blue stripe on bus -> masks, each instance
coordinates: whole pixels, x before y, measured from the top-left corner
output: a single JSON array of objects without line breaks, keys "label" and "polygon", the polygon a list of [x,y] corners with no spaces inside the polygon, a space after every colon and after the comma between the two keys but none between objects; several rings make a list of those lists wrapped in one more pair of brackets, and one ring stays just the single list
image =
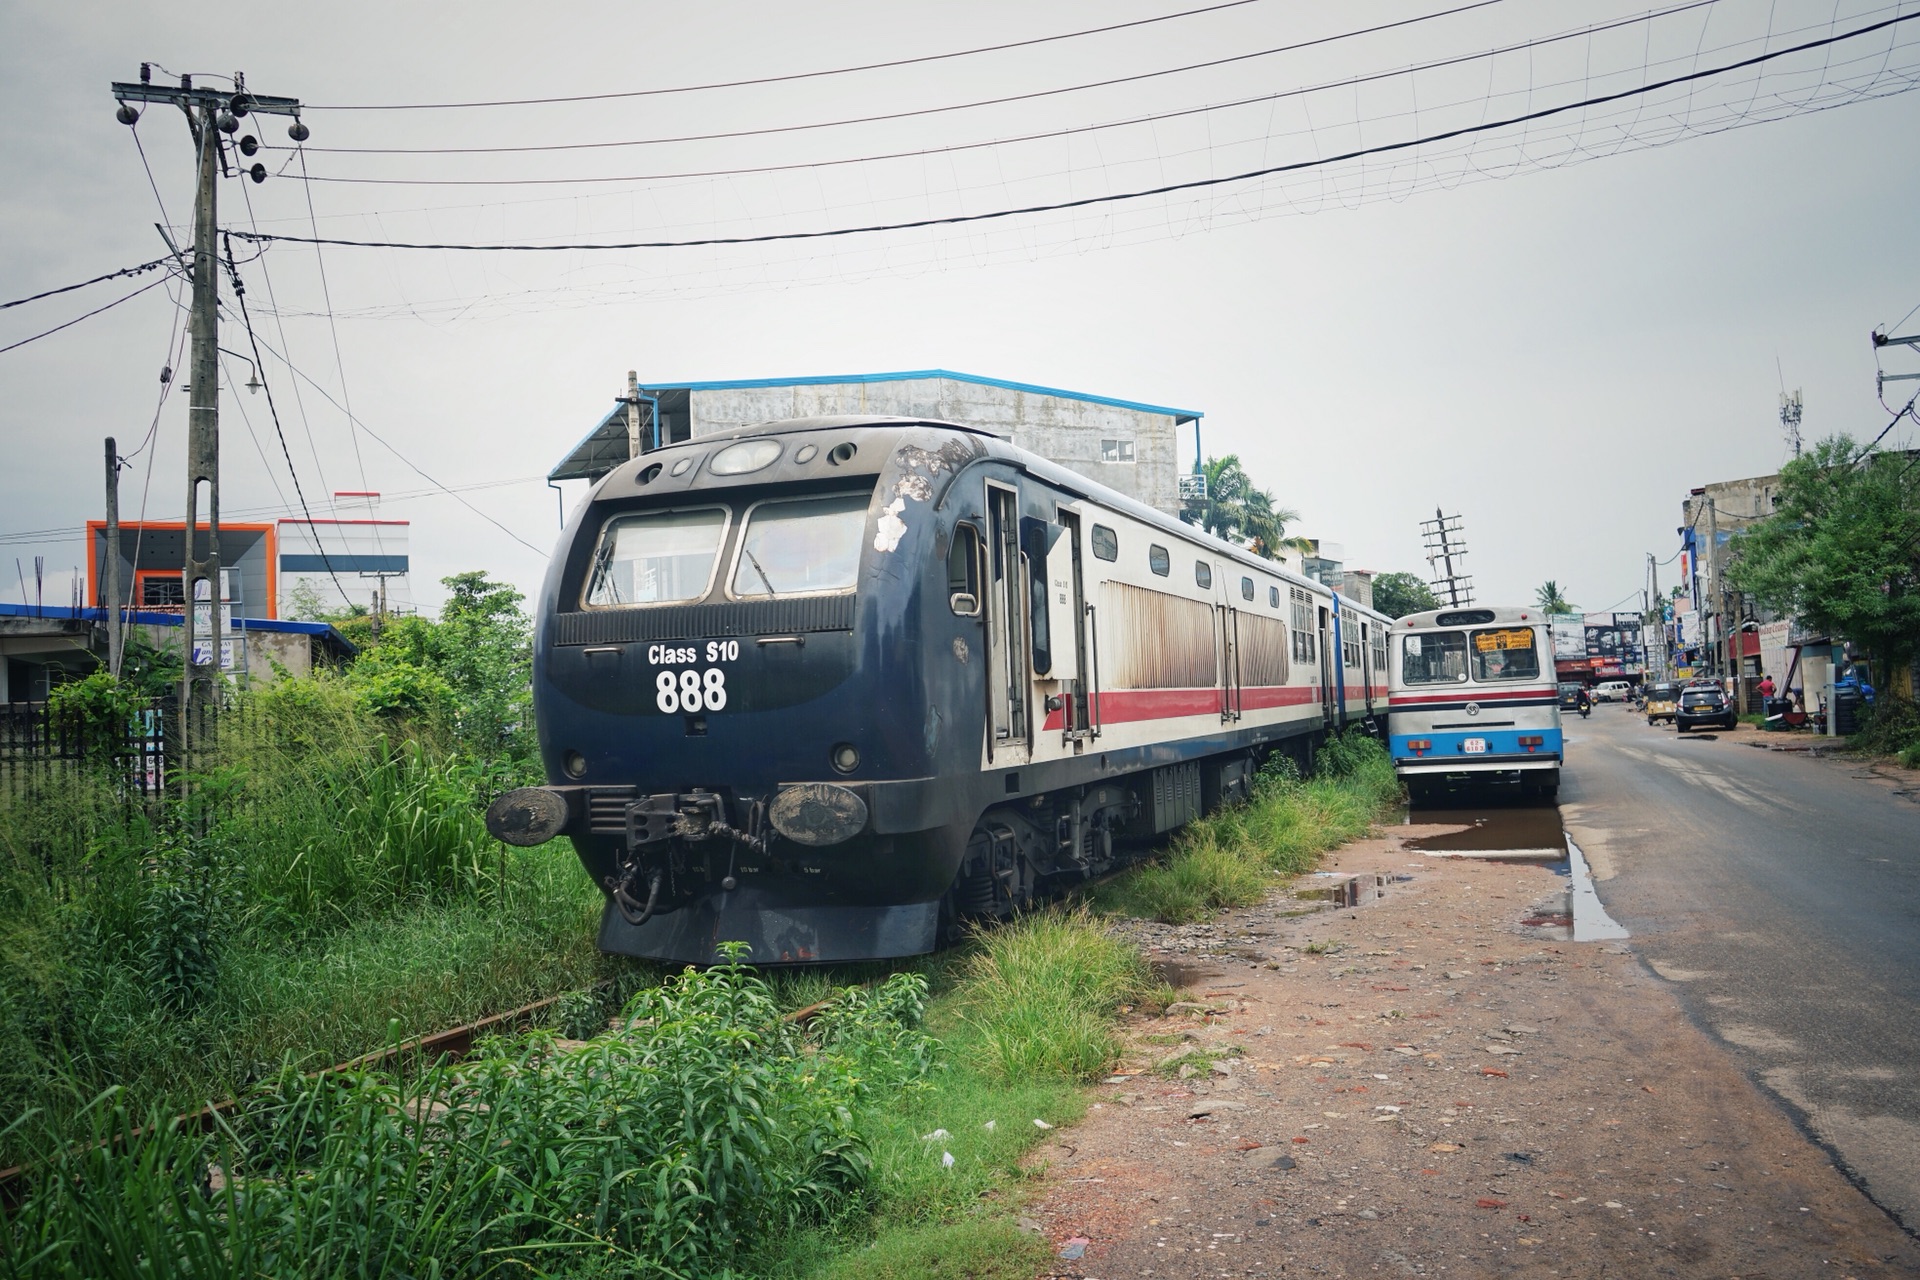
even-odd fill
[{"label": "blue stripe on bus", "polygon": [[[1390,753],[1395,761],[1424,762],[1447,759],[1470,762],[1482,756],[1523,756],[1528,754],[1554,756],[1563,754],[1562,731],[1556,728],[1517,728],[1472,732],[1445,732],[1427,731],[1410,734],[1392,734],[1389,738]],[[1486,752],[1466,753],[1462,744],[1469,738],[1479,738],[1486,742]],[[1416,753],[1406,744],[1415,738],[1432,743],[1430,750]],[[1542,738],[1541,743],[1530,750],[1517,740],[1522,736]]]}]

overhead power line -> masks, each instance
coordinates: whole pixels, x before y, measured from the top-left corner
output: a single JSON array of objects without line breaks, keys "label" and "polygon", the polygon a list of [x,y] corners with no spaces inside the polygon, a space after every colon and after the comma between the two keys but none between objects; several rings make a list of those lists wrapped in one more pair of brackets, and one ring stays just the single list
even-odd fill
[{"label": "overhead power line", "polygon": [[488,252],[614,251],[722,246],[810,240],[993,221],[1027,215],[1114,204],[1173,193],[1219,187],[1285,173],[1323,167],[1375,155],[1397,152],[1506,128],[1631,98],[1764,64],[1785,57],[1824,48],[1920,18],[1918,11],[1719,66],[1671,77],[1629,89],[1401,141],[1357,148],[1333,155],[1142,189],[990,211],[857,226],[743,236],[609,243],[528,244],[381,241],[237,231],[233,234],[258,241],[336,245],[348,247]]},{"label": "overhead power line", "polygon": [[[295,377],[305,382],[321,396],[350,417],[354,424],[406,466],[434,487],[437,492],[453,498],[467,509],[538,555],[547,556],[549,552],[527,541],[507,526],[462,497],[459,488],[445,485],[418,466],[351,412],[323,386],[288,360],[286,356],[266,342],[256,338],[258,345],[274,356]],[[234,230],[235,237],[248,234]]]},{"label": "overhead power line", "polygon": [[122,304],[166,282],[167,277],[161,277],[113,301],[66,322],[4,347],[0,347],[0,355],[52,335]]},{"label": "overhead power line", "polygon": [[59,287],[0,304],[0,309],[8,309],[46,298],[78,290],[96,284],[119,278],[138,275],[166,265],[174,260],[170,257],[164,257],[153,261],[112,271],[77,283]]},{"label": "overhead power line", "polygon": [[[1359,86],[1531,50],[1644,23],[1713,5],[1719,0],[1690,0],[1676,5],[1603,24],[1591,25],[1485,50],[1255,96],[1137,116],[1131,118],[966,143],[816,161],[662,173],[582,177],[445,179],[441,178],[367,178],[300,174],[304,181],[368,185],[428,186],[519,186],[617,184],[735,176],[840,167],[902,159],[919,159],[1134,127]],[[656,139],[625,142],[473,150],[530,151],[572,149],[576,146],[625,147],[677,140]]]},{"label": "overhead power line", "polygon": [[[487,154],[637,147],[780,135],[915,118],[1027,101],[1199,71],[1335,43],[1368,35],[1425,23],[1506,2],[1502,0],[1474,0],[1456,7],[1271,48],[1123,76],[960,103],[824,121],[679,136],[605,142],[446,148],[364,148],[342,147],[307,148],[317,153],[388,155],[459,154]],[[1705,5],[1717,0],[1698,0]]]},{"label": "overhead power line", "polygon": [[531,106],[606,101],[768,85],[930,63],[1063,41],[1166,22],[1244,6],[1260,0],[1228,0],[1212,5],[1076,31],[954,51],[825,69],[728,81],[578,95],[520,99],[438,103],[328,105],[308,106],[308,110],[361,111],[441,110]]}]

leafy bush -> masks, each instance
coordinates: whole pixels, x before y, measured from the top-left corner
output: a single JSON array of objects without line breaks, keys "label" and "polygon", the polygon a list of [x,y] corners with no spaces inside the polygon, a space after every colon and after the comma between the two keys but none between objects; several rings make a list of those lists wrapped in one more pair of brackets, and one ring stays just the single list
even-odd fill
[{"label": "leafy bush", "polygon": [[487,1274],[501,1270],[681,1277],[726,1275],[746,1247],[862,1205],[872,1166],[857,1120],[862,1092],[907,1087],[926,1072],[930,1047],[913,1024],[926,993],[918,975],[898,974],[875,993],[845,996],[817,1020],[811,1041],[780,1018],[765,981],[744,966],[729,963],[643,993],[630,1004],[623,1029],[565,1051],[547,1034],[491,1043],[458,1065],[433,1067],[410,1081],[366,1073],[311,1079],[283,1072],[214,1133],[160,1120],[139,1133],[120,1095],[105,1095],[89,1113],[99,1142],[67,1148],[37,1172],[24,1204],[0,1225],[0,1257],[40,1274],[106,1277],[170,1274],[274,1275]]},{"label": "leafy bush", "polygon": [[1849,746],[1873,754],[1900,754],[1920,745],[1920,709],[1913,701],[1888,693],[1881,693],[1871,708],[1865,709],[1862,724],[1858,732],[1851,737]]}]

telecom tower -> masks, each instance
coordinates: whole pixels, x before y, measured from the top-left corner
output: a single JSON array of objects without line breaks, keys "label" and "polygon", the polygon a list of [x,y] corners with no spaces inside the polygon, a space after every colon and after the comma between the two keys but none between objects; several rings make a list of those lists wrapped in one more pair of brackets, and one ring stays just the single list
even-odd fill
[{"label": "telecom tower", "polygon": [[1437,596],[1443,597],[1451,607],[1473,604],[1471,576],[1459,572],[1458,562],[1462,561],[1467,550],[1463,534],[1463,520],[1459,515],[1449,516],[1436,507],[1436,518],[1420,524],[1430,572],[1430,585]]},{"label": "telecom tower", "polygon": [[1796,389],[1791,393],[1781,391],[1779,417],[1794,458],[1801,457],[1802,441],[1800,429],[1803,407],[1801,389]]}]

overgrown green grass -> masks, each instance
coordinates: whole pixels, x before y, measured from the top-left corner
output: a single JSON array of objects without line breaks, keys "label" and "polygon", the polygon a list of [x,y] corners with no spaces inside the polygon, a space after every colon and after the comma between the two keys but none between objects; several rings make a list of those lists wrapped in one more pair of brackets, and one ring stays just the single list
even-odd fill
[{"label": "overgrown green grass", "polygon": [[[425,726],[416,733],[372,715],[343,680],[287,680],[247,696],[225,716],[217,755],[199,777],[194,804],[143,805],[126,797],[120,776],[103,761],[82,761],[44,770],[0,807],[0,1043],[0,1167],[58,1147],[91,1098],[118,1085],[134,1109],[187,1110],[292,1064],[303,1071],[612,977],[625,993],[656,978],[652,967],[600,955],[592,944],[600,900],[565,844],[513,851],[487,836],[476,803],[484,774]],[[579,1027],[605,1025],[605,1010],[571,1010]]]},{"label": "overgrown green grass", "polygon": [[1287,757],[1275,757],[1256,781],[1251,802],[1219,811],[1183,828],[1162,857],[1105,882],[1088,896],[1097,910],[1182,924],[1203,919],[1222,909],[1259,902],[1278,876],[1295,876],[1310,870],[1324,853],[1366,833],[1374,821],[1400,800],[1400,788],[1387,752],[1376,740],[1351,732],[1321,750],[1318,776],[1303,781]]},{"label": "overgrown green grass", "polygon": [[904,972],[873,989],[849,989],[803,1031],[782,1019],[770,986],[750,970],[726,964],[638,994],[617,1031],[564,1051],[547,1034],[495,1042],[453,1067],[437,1066],[414,1078],[345,1073],[314,1080],[288,1070],[249,1095],[232,1118],[210,1133],[155,1117],[138,1133],[121,1095],[108,1094],[89,1111],[97,1141],[61,1150],[35,1171],[24,1203],[0,1224],[0,1260],[9,1272],[96,1278],[183,1274],[333,1277],[399,1275],[724,1276],[766,1240],[838,1218],[867,1202],[874,1166],[860,1121],[920,1091],[936,1046],[919,1028],[926,983]]},{"label": "overgrown green grass", "polygon": [[1019,1162],[1050,1130],[1078,1120],[1087,1104],[1079,1086],[1108,1068],[1119,1050],[1113,1022],[1118,1008],[1151,989],[1151,979],[1137,950],[1106,935],[1085,911],[1039,912],[981,935],[960,952],[932,963],[935,989],[926,1024],[942,1045],[938,1065],[922,1087],[873,1114],[863,1127],[874,1162],[871,1204],[839,1221],[774,1242],[750,1269],[773,1280],[874,1280],[913,1277],[959,1280],[1027,1280],[1049,1255],[1046,1243],[1012,1229],[1009,1210],[1020,1202],[1026,1176]]}]

